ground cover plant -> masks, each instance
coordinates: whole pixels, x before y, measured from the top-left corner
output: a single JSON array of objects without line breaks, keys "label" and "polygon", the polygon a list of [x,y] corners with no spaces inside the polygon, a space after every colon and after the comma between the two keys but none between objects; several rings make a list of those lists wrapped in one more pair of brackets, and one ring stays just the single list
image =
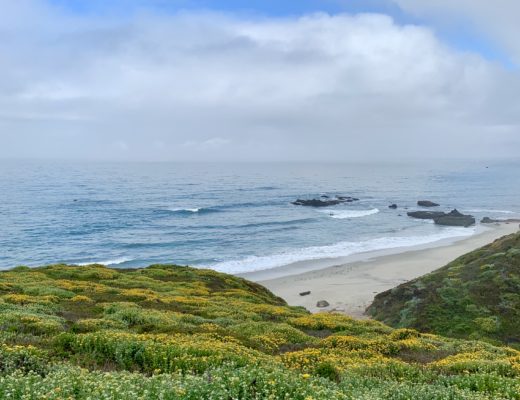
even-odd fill
[{"label": "ground cover plant", "polygon": [[512,348],[490,344],[483,341],[457,339],[422,333],[412,329],[394,329],[376,321],[358,321],[342,315],[327,313],[311,314],[302,308],[289,306],[260,285],[235,277],[211,271],[171,265],[155,265],[144,269],[118,270],[95,265],[85,267],[54,265],[33,269],[20,267],[0,273],[0,399],[283,399],[319,400],[342,399],[520,399],[520,352]]},{"label": "ground cover plant", "polygon": [[505,344],[520,349],[520,233],[501,238],[490,244],[457,259],[442,268],[424,276],[377,295],[373,303],[368,310],[373,317],[395,327],[408,327],[417,329],[423,332],[429,332],[453,337],[479,339],[496,344]]}]

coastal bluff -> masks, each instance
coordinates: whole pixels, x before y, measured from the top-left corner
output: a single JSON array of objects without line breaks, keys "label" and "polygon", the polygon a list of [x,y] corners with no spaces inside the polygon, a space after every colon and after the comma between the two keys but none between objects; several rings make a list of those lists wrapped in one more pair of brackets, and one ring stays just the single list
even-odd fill
[{"label": "coastal bluff", "polygon": [[400,285],[377,295],[367,310],[369,315],[394,327],[406,327],[453,337],[479,339],[483,339],[496,343],[503,343],[520,348],[520,232],[499,239],[494,242],[458,258],[441,268],[426,275]]},{"label": "coastal bluff", "polygon": [[520,388],[520,351],[483,342],[448,339],[410,329],[394,329],[378,321],[361,321],[335,313],[312,314],[301,307],[292,307],[264,287],[244,279],[212,271],[172,265],[154,265],[147,268],[117,270],[98,265],[80,266],[53,265],[39,268],[19,267],[0,273],[0,318],[3,329],[0,333],[0,399],[38,399],[122,399],[212,400],[217,399],[297,399],[330,400],[408,398],[473,398],[477,386],[479,399],[516,399]]}]

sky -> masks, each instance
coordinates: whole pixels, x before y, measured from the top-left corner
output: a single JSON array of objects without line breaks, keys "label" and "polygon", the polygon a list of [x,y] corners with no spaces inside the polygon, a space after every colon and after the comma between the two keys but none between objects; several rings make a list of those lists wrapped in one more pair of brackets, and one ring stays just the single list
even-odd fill
[{"label": "sky", "polygon": [[518,0],[290,0],[0,0],[0,159],[23,158],[134,161],[359,161],[437,158],[473,159],[520,157],[520,26],[517,22],[520,6]]}]

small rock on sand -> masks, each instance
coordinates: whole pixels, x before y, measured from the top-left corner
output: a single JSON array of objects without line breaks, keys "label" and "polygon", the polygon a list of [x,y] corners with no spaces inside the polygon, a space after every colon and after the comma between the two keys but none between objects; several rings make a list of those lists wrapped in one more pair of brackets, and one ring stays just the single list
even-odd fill
[{"label": "small rock on sand", "polygon": [[329,306],[330,304],[325,300],[321,300],[317,302],[316,306],[319,308],[324,308]]},{"label": "small rock on sand", "polygon": [[306,296],[312,293],[310,292],[312,291],[305,291],[298,294],[301,296]]}]

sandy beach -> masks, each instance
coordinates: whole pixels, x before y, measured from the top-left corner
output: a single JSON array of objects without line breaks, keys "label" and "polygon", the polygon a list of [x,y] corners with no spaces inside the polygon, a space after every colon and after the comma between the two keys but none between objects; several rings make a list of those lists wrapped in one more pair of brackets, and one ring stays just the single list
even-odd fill
[{"label": "sandy beach", "polygon": [[[519,223],[504,223],[499,225],[495,224],[485,228],[479,227],[475,235],[452,242],[439,242],[426,247],[416,247],[393,250],[394,255],[383,251],[359,254],[344,260],[336,265],[322,268],[327,265],[326,260],[301,263],[286,267],[255,273],[243,274],[247,278],[256,281],[270,289],[275,294],[283,298],[291,305],[302,306],[313,312],[321,310],[335,310],[359,318],[364,318],[364,311],[376,294],[392,288],[402,283],[428,273],[441,267],[458,257],[489,243],[502,236],[519,231]],[[331,305],[326,308],[316,308],[316,302],[324,299]],[[312,291],[308,296],[300,296],[299,292]],[[307,272],[297,273],[303,270]]]}]

